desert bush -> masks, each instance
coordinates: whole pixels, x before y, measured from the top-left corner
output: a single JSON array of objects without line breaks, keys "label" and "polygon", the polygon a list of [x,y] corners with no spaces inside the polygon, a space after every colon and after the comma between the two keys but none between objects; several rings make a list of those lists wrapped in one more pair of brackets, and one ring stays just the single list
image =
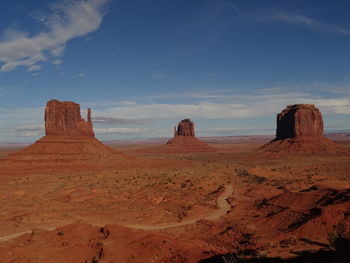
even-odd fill
[{"label": "desert bush", "polygon": [[260,184],[264,183],[266,180],[266,178],[262,176],[258,176],[254,174],[249,173],[246,169],[240,169],[242,170],[238,170],[238,177],[244,178],[244,181],[249,183],[253,183],[254,182]]}]

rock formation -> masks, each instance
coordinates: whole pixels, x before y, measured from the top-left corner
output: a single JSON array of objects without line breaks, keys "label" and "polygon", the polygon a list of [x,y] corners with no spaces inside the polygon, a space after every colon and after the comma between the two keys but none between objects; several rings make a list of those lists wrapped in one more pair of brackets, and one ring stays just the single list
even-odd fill
[{"label": "rock formation", "polygon": [[189,119],[183,119],[178,125],[177,130],[175,126],[174,131],[174,137],[179,136],[191,136],[195,137],[194,127],[194,123]]},{"label": "rock formation", "polygon": [[299,137],[304,136],[313,136],[317,137],[319,136],[323,136],[323,122],[321,113],[314,105],[310,104],[298,104],[294,105],[290,105],[279,114],[277,116],[277,123],[276,138],[282,140],[282,139]]},{"label": "rock formation", "polygon": [[181,153],[190,152],[212,152],[216,150],[207,144],[201,141],[195,137],[194,124],[190,119],[185,119],[178,123],[177,129],[175,126],[174,129],[174,137],[166,143],[166,151],[169,152]]},{"label": "rock formation", "polygon": [[279,152],[314,153],[333,153],[342,151],[344,148],[323,136],[323,121],[321,112],[312,104],[297,104],[295,105],[290,105],[277,115],[277,121],[276,138],[261,148],[264,150],[270,152]]},{"label": "rock formation", "polygon": [[91,117],[91,110],[88,108],[87,121],[80,117],[80,105],[76,103],[67,101],[61,102],[57,100],[50,100],[47,104],[45,110],[45,127],[46,135],[31,145],[20,151],[9,155],[8,160],[15,162],[22,162],[24,165],[28,163],[42,165],[55,165],[59,168],[63,165],[69,165],[82,163],[86,163],[98,165],[105,163],[105,164],[113,162],[115,164],[122,160],[125,164],[126,157],[121,153],[110,147],[105,145],[95,138]]},{"label": "rock formation", "polygon": [[87,122],[81,117],[80,112],[80,105],[76,103],[67,101],[61,102],[57,100],[50,100],[47,104],[45,110],[45,127],[46,135],[61,136],[95,137],[93,130],[91,118],[91,109],[88,109]]}]

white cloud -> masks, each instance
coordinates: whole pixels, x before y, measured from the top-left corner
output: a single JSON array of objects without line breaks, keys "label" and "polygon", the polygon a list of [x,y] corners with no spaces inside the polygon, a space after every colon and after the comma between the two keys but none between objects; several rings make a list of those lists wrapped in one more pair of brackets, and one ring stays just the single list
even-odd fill
[{"label": "white cloud", "polygon": [[135,134],[142,133],[148,130],[149,129],[133,128],[119,128],[114,127],[110,128],[94,128],[94,132],[97,134],[131,134],[129,133]]},{"label": "white cloud", "polygon": [[87,75],[84,73],[79,73],[81,74],[74,75],[71,77],[76,78],[83,78]]},{"label": "white cloud", "polygon": [[270,114],[276,114],[281,111],[284,107],[290,104],[314,104],[327,114],[350,114],[350,99],[319,99],[298,97],[279,99],[277,97],[269,99],[262,97],[260,101],[252,100],[248,101],[244,104],[240,103],[228,102],[222,103],[202,102],[194,104],[140,104],[129,106],[112,107],[103,111],[95,111],[95,115],[102,115],[106,117],[113,116],[119,116],[123,118],[131,118],[134,116],[144,119],[150,118],[173,119],[190,118],[213,119],[235,119],[250,118],[269,115]]},{"label": "white cloud", "polygon": [[[286,106],[292,104],[314,104],[325,114],[350,114],[350,98],[348,93],[336,94],[336,97],[332,96],[324,97],[317,95],[312,92],[301,92],[297,91],[291,92],[291,88],[283,87],[273,87],[269,89],[262,89],[250,94],[227,93],[205,92],[189,93],[177,94],[178,98],[184,98],[195,102],[177,104],[163,103],[133,102],[132,104],[110,103],[106,104],[103,110],[94,110],[94,117],[116,118],[114,117],[132,119],[136,116],[140,119],[179,119],[189,117],[189,118],[212,119],[233,119],[252,118],[262,116],[273,116],[278,113]],[[157,98],[167,98],[167,95],[154,97]],[[147,99],[154,101],[154,98],[148,97]],[[168,96],[172,98],[172,93]]]},{"label": "white cloud", "polygon": [[93,123],[108,124],[115,124],[119,125],[120,124],[139,125],[149,125],[153,124],[153,120],[149,119],[131,119],[121,118],[105,117],[102,116],[98,117],[93,117],[92,119]]},{"label": "white cloud", "polygon": [[40,65],[34,65],[29,67],[28,67],[27,71],[30,72],[36,71],[40,71],[42,68],[42,66]]},{"label": "white cloud", "polygon": [[259,15],[258,20],[263,21],[279,21],[291,24],[304,26],[316,31],[331,33],[336,34],[349,36],[350,34],[350,29],[337,25],[329,23],[325,23],[311,18],[305,15],[288,13],[286,12],[278,11],[280,12],[274,12],[266,16],[260,16]]},{"label": "white cloud", "polygon": [[[25,66],[29,68],[30,67],[34,65],[38,62],[41,61],[45,61],[47,60],[44,56],[43,54],[38,54],[31,56],[27,59],[16,60],[10,61],[2,60],[0,56],[0,62],[1,61],[5,61],[6,63],[1,67],[1,71],[6,72],[8,72],[14,70],[16,67],[21,66]],[[0,54],[1,56],[1,46],[2,44],[0,42]]]},{"label": "white cloud", "polygon": [[[99,138],[134,138],[171,136],[173,124],[184,118],[192,118],[203,127],[197,127],[199,132],[206,135],[225,134],[259,134],[265,132],[273,133],[276,114],[288,105],[301,103],[313,104],[320,109],[324,116],[326,130],[333,127],[341,127],[345,130],[350,128],[349,118],[350,114],[350,95],[347,91],[348,83],[338,84],[328,84],[336,88],[337,94],[331,90],[326,94],[315,86],[325,88],[329,85],[307,85],[299,88],[306,91],[301,92],[295,87],[274,87],[270,89],[263,89],[253,92],[237,93],[233,91],[218,92],[214,91],[183,93],[177,96],[182,96],[186,102],[176,104],[164,103],[163,97],[167,101],[167,94],[155,98],[147,97],[147,99],[135,98],[131,101],[126,101],[87,103],[76,101],[85,107],[91,107],[94,124],[94,129]],[[19,137],[16,135],[42,134],[44,123],[43,119],[44,107],[38,108],[0,108],[0,137]],[[10,130],[5,127],[17,127]],[[174,95],[170,94],[170,99]],[[84,110],[82,116],[86,114]]]},{"label": "white cloud", "polygon": [[80,0],[78,1],[68,0],[60,3],[51,5],[51,15],[41,15],[39,20],[43,25],[47,27],[47,30],[32,36],[26,32],[20,32],[9,29],[5,31],[0,43],[0,62],[4,63],[0,71],[7,72],[13,70],[19,66],[25,66],[29,68],[37,63],[41,61],[46,61],[51,56],[58,57],[63,55],[67,42],[75,38],[83,36],[95,31],[100,27],[104,14],[103,10],[108,0]]},{"label": "white cloud", "polygon": [[133,105],[137,104],[135,101],[126,100],[118,102],[119,105]]},{"label": "white cloud", "polygon": [[63,63],[63,61],[59,59],[55,60],[52,62],[54,65],[59,65]]},{"label": "white cloud", "polygon": [[24,136],[25,137],[29,137],[40,136],[44,134],[44,126],[42,125],[26,125],[22,126],[16,126],[18,127],[9,128],[10,131],[16,136],[20,137]]}]

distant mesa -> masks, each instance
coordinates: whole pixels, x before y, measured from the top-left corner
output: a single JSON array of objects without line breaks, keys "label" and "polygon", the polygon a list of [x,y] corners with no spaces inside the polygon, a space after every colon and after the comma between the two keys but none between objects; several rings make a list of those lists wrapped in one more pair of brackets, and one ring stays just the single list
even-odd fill
[{"label": "distant mesa", "polygon": [[177,127],[174,128],[174,137],[166,143],[166,147],[168,152],[176,152],[180,153],[193,152],[215,152],[215,148],[212,147],[205,143],[201,141],[195,137],[194,122],[189,119],[184,119],[179,123]]},{"label": "distant mesa", "polygon": [[45,110],[45,131],[47,136],[53,135],[54,136],[70,136],[95,137],[92,124],[91,117],[91,110],[89,107],[87,114],[87,121],[81,118],[80,109],[80,105],[74,102],[66,101],[61,102],[57,100],[50,100],[47,104]]},{"label": "distant mesa", "polygon": [[189,119],[183,119],[178,125],[177,130],[175,125],[174,130],[174,137],[179,136],[190,136],[195,137],[194,127],[194,123]]},{"label": "distant mesa", "polygon": [[86,163],[98,165],[112,161],[115,163],[115,160],[124,160],[128,158],[118,151],[104,144],[95,138],[91,117],[91,110],[88,108],[87,121],[82,118],[80,114],[80,105],[74,102],[66,101],[50,100],[47,104],[45,110],[45,129],[46,135],[31,145],[18,152],[9,155],[7,160],[26,163],[31,162],[34,164],[47,165],[73,164]]},{"label": "distant mesa", "polygon": [[335,153],[344,151],[343,147],[328,139],[323,134],[323,122],[322,115],[318,108],[311,104],[296,104],[294,105],[290,105],[277,115],[277,121],[276,138],[262,147],[262,150],[269,152],[274,152],[278,153],[282,152],[301,153]]},{"label": "distant mesa", "polygon": [[321,112],[314,105],[310,104],[297,104],[287,106],[281,113],[277,115],[277,126],[276,135],[277,139],[281,140],[289,138],[304,137],[302,136],[312,137],[316,137],[323,136],[323,121]]}]

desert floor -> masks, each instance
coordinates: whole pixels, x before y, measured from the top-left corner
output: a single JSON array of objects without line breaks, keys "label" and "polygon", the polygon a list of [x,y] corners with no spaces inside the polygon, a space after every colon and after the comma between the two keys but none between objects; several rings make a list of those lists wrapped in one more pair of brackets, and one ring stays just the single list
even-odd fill
[{"label": "desert floor", "polygon": [[[73,165],[65,170],[55,169],[19,169],[0,164],[0,262],[196,262],[219,254],[236,253],[243,258],[273,257],[292,258],[304,251],[332,250],[332,240],[337,236],[345,235],[350,228],[350,154],[328,155],[271,155],[256,150],[265,143],[261,141],[211,143],[218,152],[177,154],[173,153],[158,153],[149,149],[160,145],[120,145],[114,146],[126,155],[134,158],[129,166],[111,166],[95,169],[80,164],[77,169]],[[0,153],[0,159],[16,149],[4,148]],[[350,142],[339,142],[350,149]],[[225,208],[227,201],[230,206]]]}]

